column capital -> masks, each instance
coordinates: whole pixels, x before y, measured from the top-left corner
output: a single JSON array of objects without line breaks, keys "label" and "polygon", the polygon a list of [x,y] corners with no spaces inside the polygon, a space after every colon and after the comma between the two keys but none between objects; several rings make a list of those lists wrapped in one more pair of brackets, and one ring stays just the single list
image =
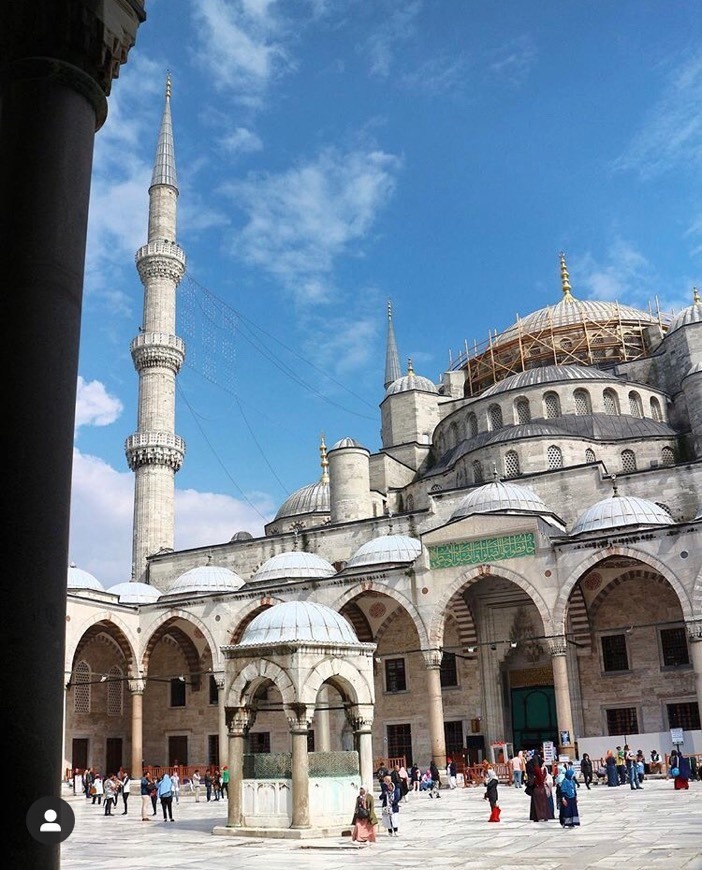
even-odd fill
[{"label": "column capital", "polygon": [[440,669],[443,657],[443,648],[432,648],[421,651],[424,659],[426,669],[429,670]]},{"label": "column capital", "polygon": [[564,634],[546,639],[549,653],[552,657],[565,656],[567,651],[567,640]]},{"label": "column capital", "polygon": [[146,686],[146,680],[143,678],[129,678],[127,681],[128,687],[131,694],[143,694]]},{"label": "column capital", "polygon": [[211,675],[216,685],[218,690],[220,691],[224,688],[225,684],[225,676],[224,672],[215,672],[211,674]]},{"label": "column capital", "polygon": [[225,718],[227,730],[230,735],[239,736],[245,736],[253,726],[256,718],[256,712],[253,708],[247,707],[234,707],[230,708],[225,708]]},{"label": "column capital", "polygon": [[702,642],[702,617],[700,618],[694,618],[685,621],[685,625],[687,634],[688,641],[692,643]]},{"label": "column capital", "polygon": [[307,733],[314,716],[314,708],[306,704],[298,702],[284,705],[284,711],[289,723],[291,733]]}]

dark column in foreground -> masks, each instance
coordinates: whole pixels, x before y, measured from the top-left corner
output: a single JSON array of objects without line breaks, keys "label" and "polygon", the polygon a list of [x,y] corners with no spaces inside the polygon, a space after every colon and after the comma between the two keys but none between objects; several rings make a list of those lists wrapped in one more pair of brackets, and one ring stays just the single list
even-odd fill
[{"label": "dark column in foreground", "polygon": [[138,25],[145,19],[143,3],[136,0],[5,0],[0,6],[0,319],[3,352],[4,492],[3,530],[5,534],[2,612],[5,673],[2,682],[4,741],[11,779],[10,814],[4,825],[8,866],[25,870],[52,870],[60,866],[60,846],[37,843],[29,834],[24,821],[28,808],[40,797],[61,796],[66,595],[70,493],[80,321],[89,194],[95,132],[105,120],[111,82],[135,40]]}]

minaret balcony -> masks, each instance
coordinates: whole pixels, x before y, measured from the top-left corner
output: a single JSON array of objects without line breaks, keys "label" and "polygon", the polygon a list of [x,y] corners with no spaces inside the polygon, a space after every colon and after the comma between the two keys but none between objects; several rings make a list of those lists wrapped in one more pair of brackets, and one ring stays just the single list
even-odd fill
[{"label": "minaret balcony", "polygon": [[186,266],[186,257],[184,252],[177,243],[161,239],[150,242],[137,250],[135,257],[136,266],[143,283],[148,279],[154,277],[167,277],[178,283],[183,276]]},{"label": "minaret balcony", "polygon": [[185,453],[185,442],[180,436],[166,432],[138,432],[128,437],[125,442],[125,451],[128,464],[131,470],[135,471],[145,465],[162,465],[178,471],[182,465]]},{"label": "minaret balcony", "polygon": [[136,370],[140,371],[145,368],[160,367],[170,368],[175,374],[179,371],[185,358],[185,343],[180,337],[166,333],[148,332],[142,332],[133,339],[130,345],[131,354]]}]

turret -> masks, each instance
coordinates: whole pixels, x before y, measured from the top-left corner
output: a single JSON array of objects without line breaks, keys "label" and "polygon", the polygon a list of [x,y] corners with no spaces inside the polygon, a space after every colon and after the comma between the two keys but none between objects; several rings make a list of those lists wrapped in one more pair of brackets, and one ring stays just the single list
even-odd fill
[{"label": "turret", "polygon": [[330,507],[332,524],[353,521],[367,518],[373,516],[373,505],[370,488],[370,478],[369,451],[358,442],[350,438],[344,438],[334,444],[328,453],[330,486]]}]

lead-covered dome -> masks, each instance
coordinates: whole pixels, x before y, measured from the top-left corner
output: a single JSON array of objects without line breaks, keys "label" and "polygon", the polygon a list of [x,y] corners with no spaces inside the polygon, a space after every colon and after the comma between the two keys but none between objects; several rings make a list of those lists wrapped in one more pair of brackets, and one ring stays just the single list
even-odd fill
[{"label": "lead-covered dome", "polygon": [[300,641],[309,641],[319,643],[359,644],[358,639],[350,623],[336,611],[324,605],[308,601],[291,601],[275,605],[256,616],[243,632],[239,646],[249,646]]},{"label": "lead-covered dome", "polygon": [[509,482],[493,481],[479,487],[464,497],[452,514],[451,518],[456,519],[476,514],[512,512],[545,514],[550,512],[540,497],[527,487]]},{"label": "lead-covered dome", "polygon": [[654,502],[634,496],[622,496],[615,494],[598,502],[583,512],[574,525],[570,534],[575,535],[585,532],[596,531],[634,525],[670,525],[674,522],[670,514]]},{"label": "lead-covered dome", "polygon": [[385,564],[407,563],[412,562],[421,554],[422,546],[420,540],[404,535],[385,535],[372,539],[361,546],[353,555],[346,564],[346,568],[355,568],[372,565]]},{"label": "lead-covered dome", "polygon": [[109,593],[118,596],[120,604],[147,604],[156,602],[160,596],[160,591],[153,586],[138,582],[124,582],[113,586],[106,590]]},{"label": "lead-covered dome", "polygon": [[88,589],[98,591],[105,591],[103,585],[90,573],[81,569],[77,568],[75,564],[71,563],[68,569],[67,580],[67,585],[68,589]]},{"label": "lead-covered dome", "polygon": [[407,374],[393,381],[387,388],[385,395],[386,397],[391,395],[414,390],[438,394],[438,389],[434,383],[429,379],[420,375],[415,374],[410,359]]},{"label": "lead-covered dome", "polygon": [[581,380],[616,380],[606,373],[591,366],[569,365],[551,365],[540,368],[527,370],[507,377],[490,387],[482,393],[480,397],[486,397],[512,390],[522,390],[529,387],[555,382]]},{"label": "lead-covered dome", "polygon": [[344,437],[333,444],[330,449],[331,451],[348,448],[354,448],[366,450],[366,448],[358,441],[350,437]]},{"label": "lead-covered dome", "polygon": [[276,520],[302,515],[313,514],[330,514],[330,490],[328,480],[321,480],[297,489],[280,507],[275,516]]},{"label": "lead-covered dome", "polygon": [[253,575],[252,581],[267,581],[283,579],[319,579],[333,576],[336,572],[335,568],[327,561],[316,554],[302,551],[292,551],[278,554],[267,560]]},{"label": "lead-covered dome", "polygon": [[693,292],[693,304],[681,310],[678,314],[673,317],[667,332],[668,335],[685,326],[702,322],[702,300],[696,287]]},{"label": "lead-covered dome", "polygon": [[185,593],[198,594],[209,594],[238,591],[246,582],[234,572],[224,566],[204,565],[189,570],[178,577],[168,591],[168,594],[181,594]]}]

